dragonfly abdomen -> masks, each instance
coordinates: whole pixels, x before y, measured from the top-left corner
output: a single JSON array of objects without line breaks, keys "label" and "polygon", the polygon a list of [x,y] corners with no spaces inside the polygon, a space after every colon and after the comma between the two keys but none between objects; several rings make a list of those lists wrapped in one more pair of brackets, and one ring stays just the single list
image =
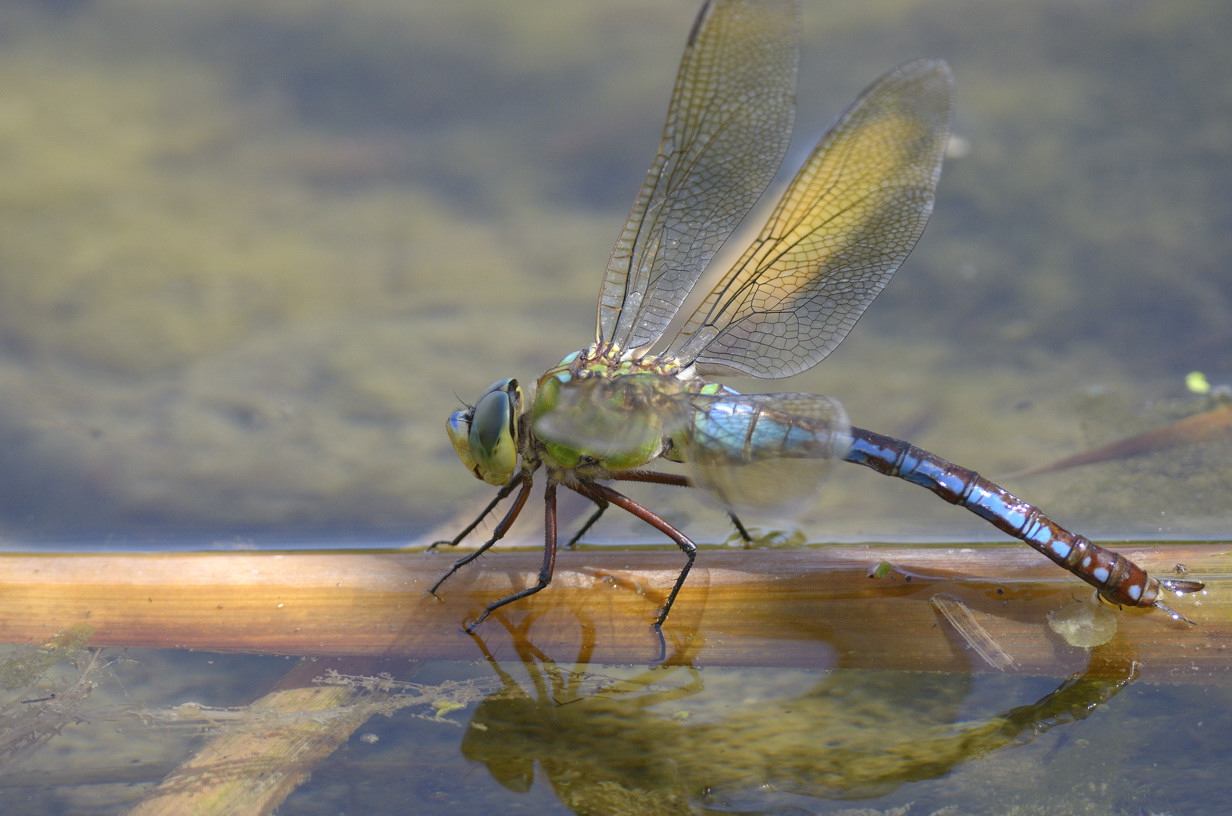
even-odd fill
[{"label": "dragonfly abdomen", "polygon": [[819,395],[791,393],[744,395],[722,387],[689,397],[693,417],[679,438],[673,440],[673,447],[682,452],[693,482],[718,498],[731,511],[739,515],[775,514],[793,516],[814,503],[819,487],[834,461],[841,460],[850,446],[849,425],[845,411],[837,400]]},{"label": "dragonfly abdomen", "polygon": [[1161,583],[1132,561],[1063,528],[1038,509],[973,471],[955,464],[904,441],[852,427],[852,445],[845,459],[924,487],[952,504],[964,507],[1008,534],[1027,543],[1053,561],[1096,588],[1103,597],[1117,604],[1146,607],[1159,606],[1158,597],[1163,586],[1179,592],[1191,592],[1203,588],[1198,582],[1171,580]]}]

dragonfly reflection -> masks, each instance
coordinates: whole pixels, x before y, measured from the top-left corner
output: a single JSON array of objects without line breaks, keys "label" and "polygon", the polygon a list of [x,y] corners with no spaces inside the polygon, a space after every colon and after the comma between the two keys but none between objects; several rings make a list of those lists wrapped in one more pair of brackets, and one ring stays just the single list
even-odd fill
[{"label": "dragonfly reflection", "polygon": [[1136,661],[1094,648],[1086,667],[1034,702],[972,715],[974,678],[966,673],[835,670],[815,676],[782,672],[767,682],[764,670],[700,672],[679,654],[675,665],[658,667],[619,679],[594,674],[589,643],[583,642],[575,667],[554,663],[530,642],[534,614],[509,628],[517,658],[499,662],[477,634],[477,644],[503,686],[475,708],[460,746],[467,760],[483,763],[494,779],[513,793],[530,792],[539,771],[569,809],[588,814],[797,813],[817,813],[817,799],[886,797],[904,785],[950,775],[956,768],[1006,747],[1023,745],[1054,729],[1083,720],[1135,680]]},{"label": "dragonfly reflection", "polygon": [[[501,539],[524,507],[537,472],[545,474],[545,550],[537,582],[488,606],[467,628],[477,626],[495,608],[542,590],[551,580],[557,544],[557,490],[563,485],[599,507],[570,545],[612,504],[660,530],[686,554],[686,561],[653,625],[659,633],[696,557],[696,545],[684,532],[607,483],[619,480],[702,487],[716,496],[736,519],[743,510],[792,510],[812,499],[831,462],[845,459],[925,487],[1031,545],[1118,604],[1165,609],[1161,591],[1194,592],[1203,586],[1196,582],[1152,577],[1134,563],[1062,528],[1036,508],[976,474],[902,441],[850,426],[841,403],[827,396],[782,393],[746,395],[703,378],[708,375],[791,376],[816,365],[839,344],[912,249],[929,219],[948,135],[954,94],[951,73],[942,61],[921,60],[905,64],[874,82],[821,139],[750,246],[675,333],[667,330],[708,263],[768,186],[787,148],[793,118],[800,16],[794,0],[714,0],[704,6],[688,39],[658,152],[611,255],[599,295],[596,341],[552,367],[528,390],[516,379],[499,379],[472,405],[451,415],[447,428],[457,454],[475,476],[501,489],[482,514],[448,544],[457,544],[510,495],[513,502],[484,545],[455,563],[434,588]],[[644,469],[660,458],[687,465],[688,477]]]}]

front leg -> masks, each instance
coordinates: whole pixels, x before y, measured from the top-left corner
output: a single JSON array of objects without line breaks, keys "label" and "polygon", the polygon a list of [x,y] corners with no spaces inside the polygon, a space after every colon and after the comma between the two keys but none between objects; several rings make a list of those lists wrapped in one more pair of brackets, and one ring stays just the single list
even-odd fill
[{"label": "front leg", "polygon": [[501,488],[493,499],[473,521],[451,540],[443,540],[434,542],[426,549],[433,550],[442,545],[456,546],[474,531],[485,518],[526,478],[525,473],[519,473]]},{"label": "front leg", "polygon": [[496,499],[486,507],[482,514],[457,537],[450,542],[436,542],[456,545],[478,525],[498,503],[520,484],[521,488],[514,502],[486,542],[471,553],[461,558],[435,583],[428,593],[435,596],[439,587],[459,569],[477,558],[504,537],[521,512],[527,500],[533,481],[527,474],[521,473],[502,488]]},{"label": "front leg", "polygon": [[[557,545],[557,506],[556,497],[557,483],[549,480],[545,488],[545,536],[543,560],[536,584],[489,604],[480,616],[464,628],[470,634],[496,609],[540,591],[550,583],[553,574]],[[525,500],[525,493],[530,484],[527,479],[527,485],[519,496],[518,508]],[[479,551],[458,562],[454,569],[477,556]],[[487,548],[493,542],[489,542],[483,549]]]}]

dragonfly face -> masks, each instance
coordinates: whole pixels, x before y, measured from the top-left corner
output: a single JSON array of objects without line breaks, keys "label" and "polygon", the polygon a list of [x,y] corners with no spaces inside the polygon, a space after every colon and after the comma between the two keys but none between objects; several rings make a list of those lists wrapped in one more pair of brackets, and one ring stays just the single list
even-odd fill
[{"label": "dragonfly face", "polygon": [[509,482],[515,470],[519,453],[519,419],[522,410],[523,396],[517,380],[509,378],[494,382],[481,396],[474,406],[454,412],[448,419],[447,432],[456,453],[465,466],[478,478],[490,484],[501,486]]}]

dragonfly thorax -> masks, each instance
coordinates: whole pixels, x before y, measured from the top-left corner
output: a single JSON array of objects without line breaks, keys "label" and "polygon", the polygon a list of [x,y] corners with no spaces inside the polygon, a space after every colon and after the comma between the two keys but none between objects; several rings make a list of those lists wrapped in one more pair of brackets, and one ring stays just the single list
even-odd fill
[{"label": "dragonfly thorax", "polygon": [[549,468],[586,479],[602,479],[611,473],[638,468],[661,456],[670,444],[668,439],[678,418],[673,398],[686,387],[669,369],[652,358],[636,360],[597,356],[593,348],[571,354],[540,378],[530,413],[530,435],[537,455]]}]

